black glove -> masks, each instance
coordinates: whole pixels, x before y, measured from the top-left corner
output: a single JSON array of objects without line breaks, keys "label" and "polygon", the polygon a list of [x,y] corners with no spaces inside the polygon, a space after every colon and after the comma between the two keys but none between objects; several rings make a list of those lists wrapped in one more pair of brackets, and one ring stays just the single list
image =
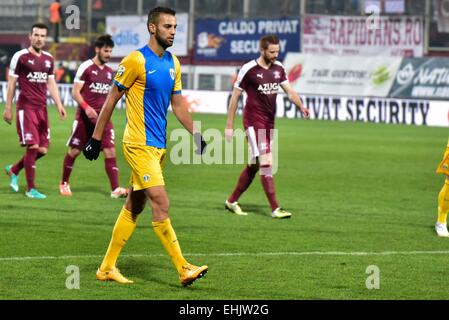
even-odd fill
[{"label": "black glove", "polygon": [[201,134],[201,133],[196,132],[193,136],[194,136],[194,141],[197,148],[195,151],[196,154],[201,155],[205,152],[207,145],[203,138]]},{"label": "black glove", "polygon": [[101,141],[97,140],[93,138],[90,138],[90,139],[83,149],[83,153],[85,157],[86,158],[91,161],[97,159],[99,155],[101,146]]}]

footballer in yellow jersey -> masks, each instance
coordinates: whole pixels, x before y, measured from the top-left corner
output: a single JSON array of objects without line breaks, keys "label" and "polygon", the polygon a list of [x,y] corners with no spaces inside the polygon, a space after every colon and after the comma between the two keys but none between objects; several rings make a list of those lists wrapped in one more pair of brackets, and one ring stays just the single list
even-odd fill
[{"label": "footballer in yellow jersey", "polygon": [[437,173],[445,174],[445,182],[442,188],[439,193],[438,200],[438,217],[437,221],[435,225],[435,229],[438,236],[443,237],[449,237],[449,233],[447,229],[447,216],[449,212],[449,139],[447,146],[443,159],[439,165],[438,164]]},{"label": "footballer in yellow jersey", "polygon": [[124,155],[131,168],[130,190],[125,204],[122,209],[114,227],[111,240],[105,256],[96,274],[97,280],[111,280],[121,283],[132,283],[132,281],[124,277],[116,266],[117,259],[124,245],[134,232],[138,216],[144,209],[146,202],[150,200],[152,211],[153,229],[170,257],[178,272],[180,281],[183,286],[189,285],[206,274],[208,266],[195,266],[185,260],[168,214],[169,204],[168,196],[165,189],[162,170],[166,152],[166,117],[170,102],[174,114],[184,127],[193,135],[201,153],[205,150],[206,145],[200,134],[194,127],[191,116],[184,104],[181,92],[182,88],[180,64],[177,58],[165,49],[172,46],[176,32],[176,24],[175,11],[165,7],[156,7],[149,12],[147,26],[151,35],[148,45],[131,53],[123,59],[118,68],[112,88],[99,116],[93,135],[83,151],[86,158],[90,160],[97,159],[99,152],[99,144],[106,124],[109,120],[117,102],[125,93],[126,101],[127,122],[123,140]]}]

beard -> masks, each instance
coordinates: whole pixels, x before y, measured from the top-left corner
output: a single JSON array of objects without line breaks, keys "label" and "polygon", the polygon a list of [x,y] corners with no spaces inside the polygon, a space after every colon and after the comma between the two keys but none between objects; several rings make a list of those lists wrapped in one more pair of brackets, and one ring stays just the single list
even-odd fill
[{"label": "beard", "polygon": [[42,48],[35,46],[37,45],[32,45],[32,48],[38,53],[40,53],[42,49]]},{"label": "beard", "polygon": [[264,55],[263,58],[265,62],[267,65],[272,64],[276,61],[276,58],[273,58],[271,59]]},{"label": "beard", "polygon": [[168,40],[169,39],[163,39],[162,36],[161,38],[157,32],[156,31],[155,36],[154,34],[155,38],[158,43],[164,50],[168,48],[169,47],[171,47],[173,43]]},{"label": "beard", "polygon": [[98,55],[98,59],[102,65],[105,65],[109,60],[110,59],[105,60],[107,59],[103,59],[101,55]]}]

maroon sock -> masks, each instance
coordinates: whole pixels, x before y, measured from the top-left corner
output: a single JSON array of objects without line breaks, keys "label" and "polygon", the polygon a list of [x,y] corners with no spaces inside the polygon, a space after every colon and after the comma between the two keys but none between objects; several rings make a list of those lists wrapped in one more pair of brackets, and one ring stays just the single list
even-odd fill
[{"label": "maroon sock", "polygon": [[33,188],[35,188],[34,179],[35,181],[35,168],[36,158],[38,151],[37,149],[32,149],[28,148],[25,155],[23,159],[23,164],[25,169],[25,173],[27,182],[27,191],[28,191]]},{"label": "maroon sock", "polygon": [[228,201],[232,203],[238,200],[242,194],[246,191],[252,182],[257,172],[257,169],[251,169],[248,165],[242,172],[240,176],[236,187],[231,195],[228,200]]},{"label": "maroon sock", "polygon": [[119,181],[118,176],[119,170],[116,164],[116,158],[105,158],[105,169],[110,181],[112,191],[119,187]]},{"label": "maroon sock", "polygon": [[63,166],[62,182],[67,182],[68,184],[75,160],[75,158],[73,158],[67,153],[64,159]]},{"label": "maroon sock", "polygon": [[[11,171],[13,174],[18,175],[20,171],[24,168],[24,160],[25,156],[15,164],[12,166]],[[39,153],[37,153],[36,160],[40,159],[41,158],[47,154]]]},{"label": "maroon sock", "polygon": [[[276,197],[275,193],[275,189],[274,180],[271,174],[267,175],[261,174],[260,178],[261,178],[262,185],[271,207],[272,211],[273,211],[279,207]],[[263,173],[263,169],[265,168],[261,167],[261,173]]]},{"label": "maroon sock", "polygon": [[12,166],[11,171],[13,174],[18,175],[20,171],[24,168],[24,161],[25,155],[24,157]]}]

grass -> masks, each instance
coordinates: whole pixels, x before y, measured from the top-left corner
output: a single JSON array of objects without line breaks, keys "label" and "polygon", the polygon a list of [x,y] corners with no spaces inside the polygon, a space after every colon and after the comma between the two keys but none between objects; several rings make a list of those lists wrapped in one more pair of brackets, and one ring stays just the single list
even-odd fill
[{"label": "grass", "polygon": [[[11,193],[5,175],[0,186],[0,222],[2,237],[0,244],[0,299],[156,299],[179,300],[263,299],[286,300],[313,299],[443,299],[448,297],[449,280],[446,276],[449,259],[449,240],[436,237],[433,227],[436,218],[437,196],[444,178],[434,173],[447,141],[447,128],[416,127],[408,126],[278,119],[276,125],[279,130],[279,169],[275,176],[277,196],[282,206],[295,214],[291,220],[274,220],[270,218],[268,204],[258,179],[240,199],[242,207],[251,214],[246,217],[232,215],[223,209],[223,202],[232,191],[243,165],[174,165],[168,160],[165,169],[166,183],[171,202],[170,216],[185,256],[194,264],[209,264],[210,270],[206,277],[187,288],[180,288],[176,272],[151,228],[151,215],[148,207],[140,218],[137,229],[120,256],[118,267],[136,284],[127,286],[96,281],[95,272],[107,247],[113,226],[124,200],[109,199],[109,185],[101,159],[92,163],[80,157],[76,162],[71,179],[73,198],[63,198],[58,195],[58,185],[74,112],[69,108],[69,120],[59,121],[53,106],[49,110],[51,122],[52,144],[48,155],[37,163],[36,186],[49,197],[41,202],[24,197],[25,179],[21,171],[19,193]],[[0,127],[1,168],[18,160],[24,153],[18,145],[15,128],[4,123]],[[194,115],[195,120],[202,120],[202,128],[224,128],[225,116],[213,115]],[[380,271],[380,290],[368,290],[365,284],[369,275],[365,272],[370,265],[378,266]],[[80,290],[68,290],[66,268],[72,265],[80,269]],[[113,116],[118,146],[123,133],[125,117],[124,110],[116,110]],[[121,184],[125,186],[130,173],[119,146],[117,150]],[[170,113],[168,132],[181,126]]]}]

